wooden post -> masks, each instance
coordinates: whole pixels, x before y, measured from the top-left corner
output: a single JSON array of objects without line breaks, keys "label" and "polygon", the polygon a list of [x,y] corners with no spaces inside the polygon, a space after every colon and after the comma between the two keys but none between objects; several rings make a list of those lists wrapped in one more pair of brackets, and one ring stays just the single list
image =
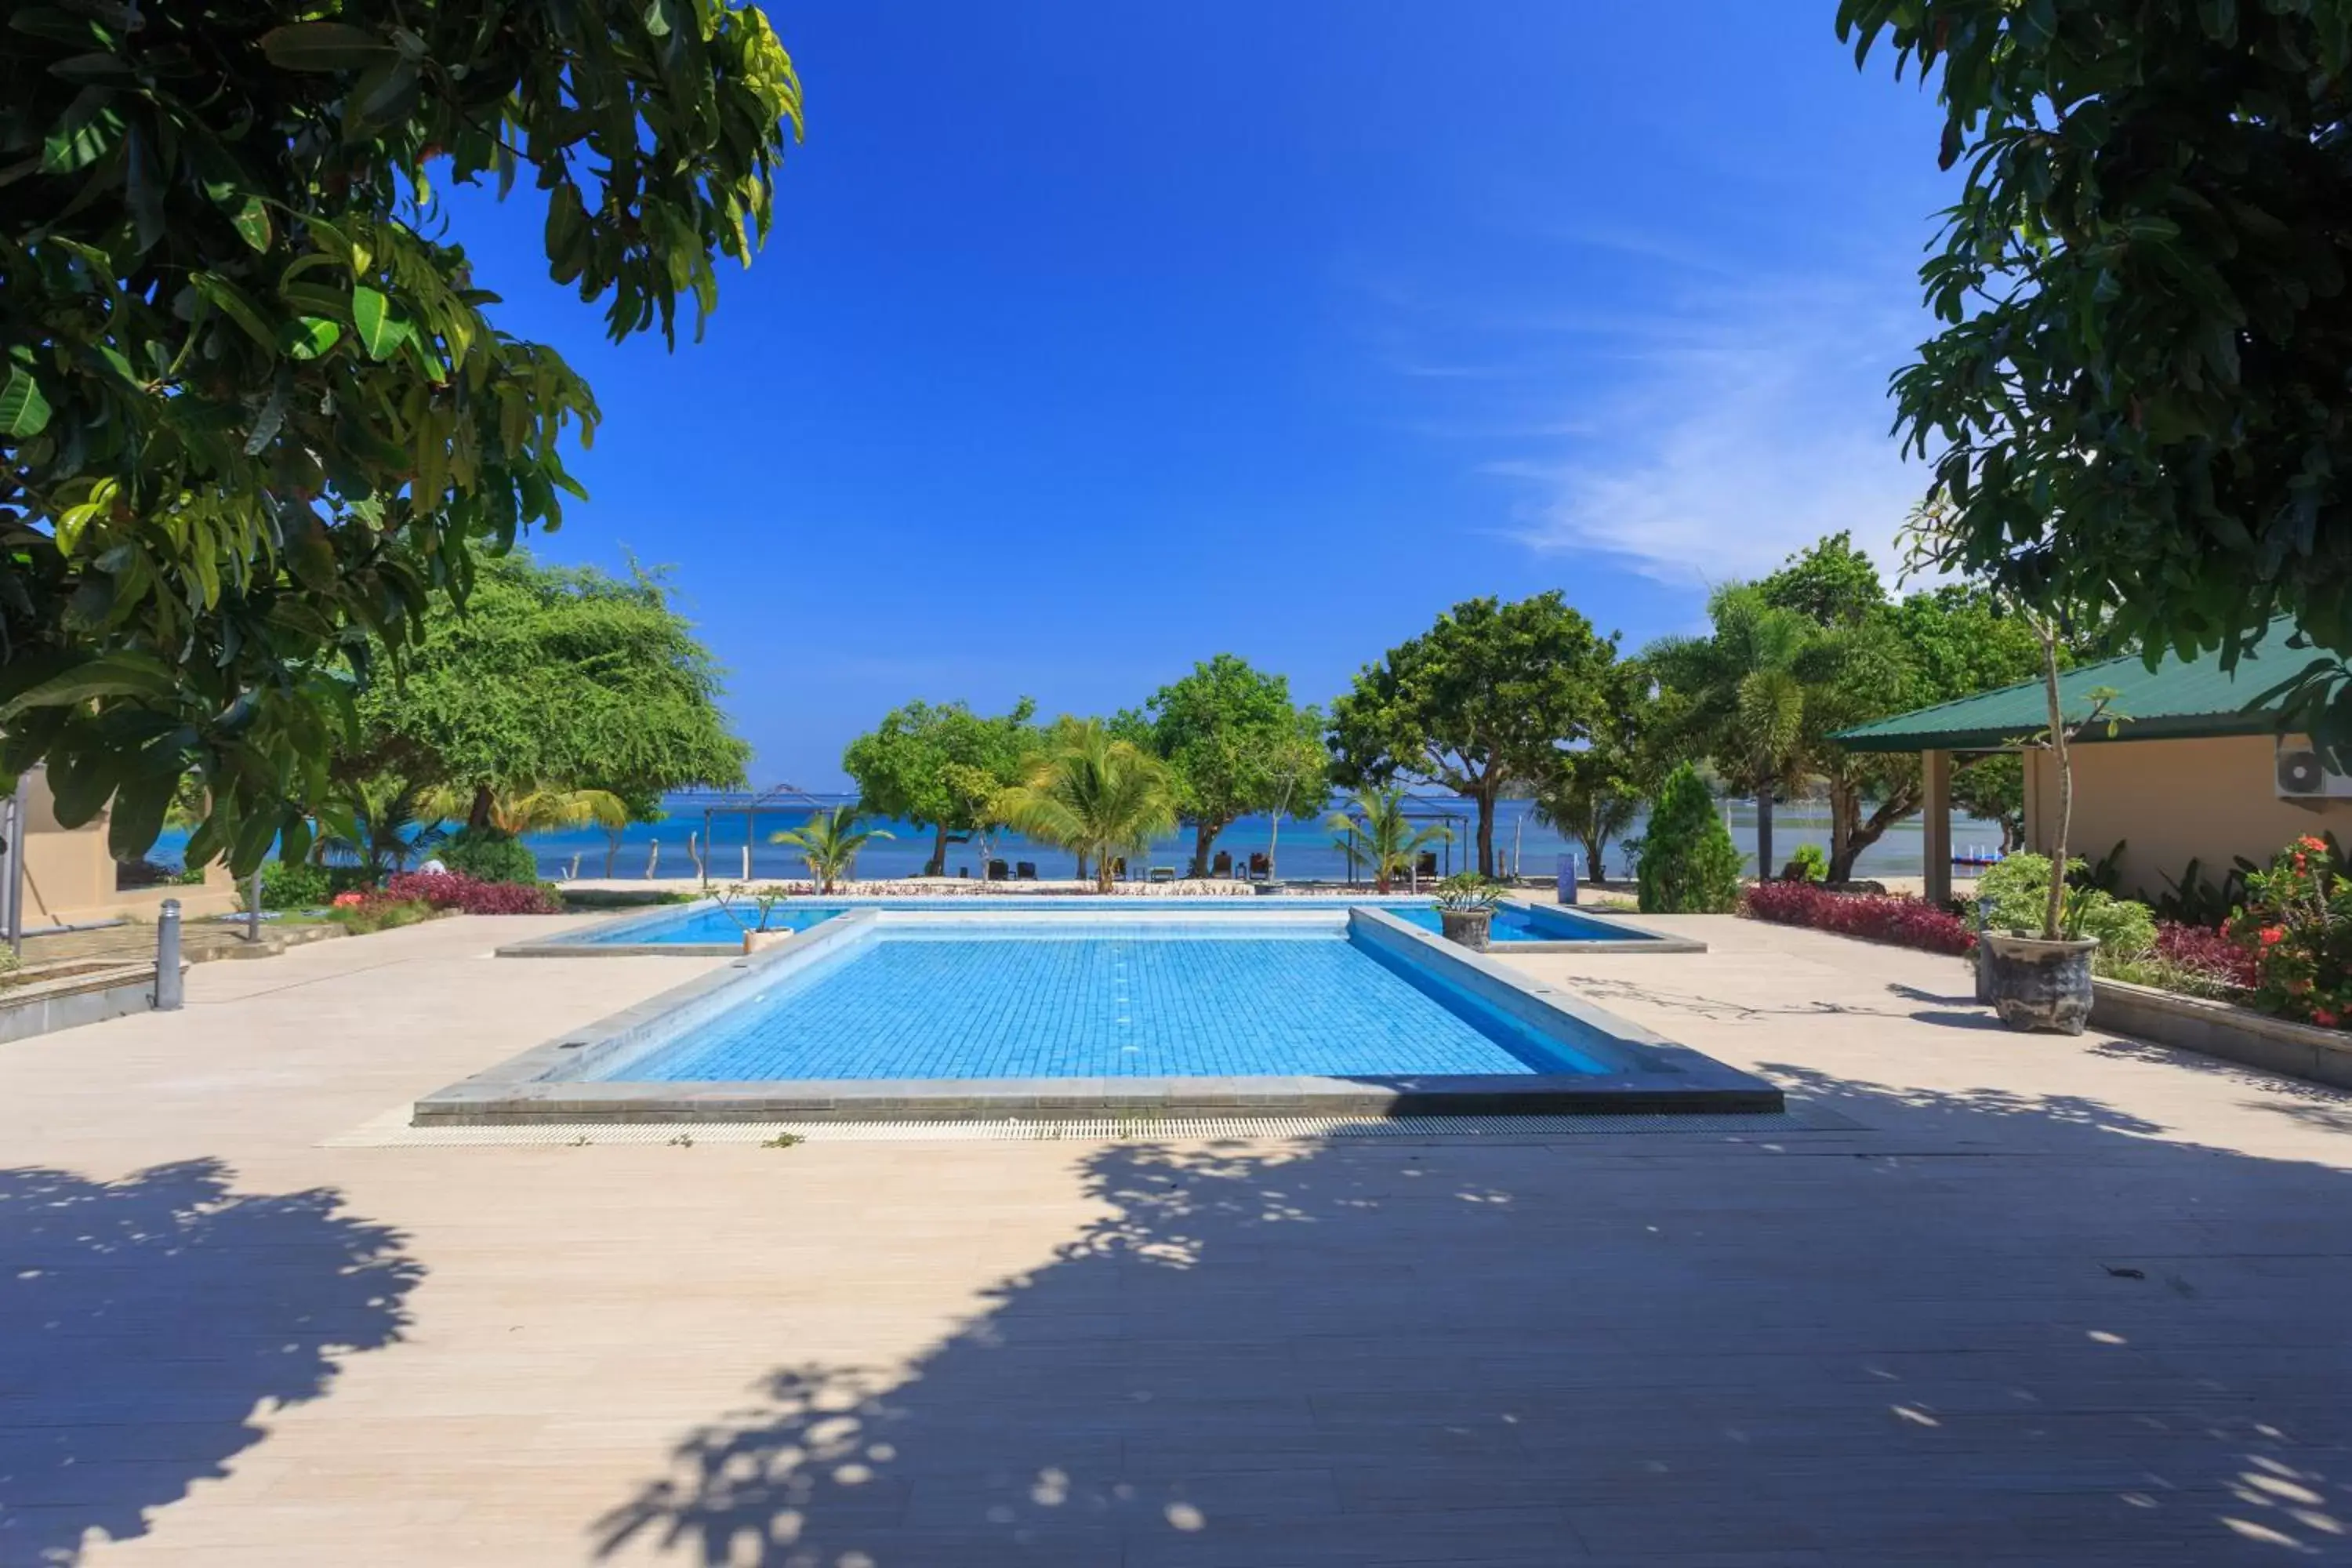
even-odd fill
[{"label": "wooden post", "polygon": [[1952,897],[1951,827],[1950,819],[1951,754],[1942,750],[1923,752],[1923,844],[1925,898],[1928,903],[1940,907]]}]

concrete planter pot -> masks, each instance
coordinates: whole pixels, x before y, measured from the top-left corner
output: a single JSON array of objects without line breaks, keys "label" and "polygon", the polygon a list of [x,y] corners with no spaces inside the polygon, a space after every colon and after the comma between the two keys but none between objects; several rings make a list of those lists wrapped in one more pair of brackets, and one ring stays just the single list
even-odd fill
[{"label": "concrete planter pot", "polygon": [[782,944],[800,933],[782,929],[770,931],[748,931],[742,933],[742,951],[747,955],[754,954]]},{"label": "concrete planter pot", "polygon": [[2095,998],[2091,961],[2098,944],[2095,940],[2056,941],[1988,931],[1979,938],[1988,951],[1984,972],[1991,1002],[2007,1027],[2022,1031],[2044,1030],[2079,1036],[2088,1022]]},{"label": "concrete planter pot", "polygon": [[1494,911],[1490,909],[1459,910],[1440,908],[1442,935],[1448,941],[1476,952],[1487,951]]}]

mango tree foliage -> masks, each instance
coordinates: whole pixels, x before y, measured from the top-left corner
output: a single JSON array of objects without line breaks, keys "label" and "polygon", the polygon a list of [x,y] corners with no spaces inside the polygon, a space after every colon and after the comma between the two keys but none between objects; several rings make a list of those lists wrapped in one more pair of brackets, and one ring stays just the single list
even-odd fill
[{"label": "mango tree foliage", "polygon": [[580,493],[559,451],[567,432],[587,440],[598,417],[590,390],[553,351],[499,332],[435,200],[440,183],[526,178],[541,195],[551,276],[604,306],[614,339],[655,328],[671,339],[681,300],[691,300],[698,327],[716,302],[715,254],[746,262],[770,229],[772,180],[801,113],[793,66],[760,10],[726,0],[461,0],[426,6],[389,0],[59,0],[7,6],[0,39],[0,773],[47,762],[61,819],[79,823],[111,802],[114,851],[143,851],[191,768],[207,804],[188,856],[251,868],[283,830],[299,856],[310,810],[329,801],[328,758],[379,652],[403,657],[435,603],[466,597],[479,547],[500,551]]},{"label": "mango tree foliage", "polygon": [[[1897,69],[1934,80],[1946,114],[1940,160],[1965,169],[1965,184],[1920,278],[1943,328],[1894,383],[1906,444],[1934,464],[1929,553],[2046,611],[2105,617],[2150,660],[2220,648],[2230,666],[2283,610],[2333,655],[2352,653],[2352,305],[2346,268],[2352,234],[2352,148],[2346,83],[2352,68],[2352,0],[1842,0],[1837,26],[1862,59],[1883,42]],[[2338,658],[2313,657],[2294,681],[2297,721],[2339,748],[2352,739],[2352,686]]]},{"label": "mango tree foliage", "polygon": [[1553,591],[1508,604],[1487,596],[1457,604],[1427,632],[1395,647],[1360,672],[1350,691],[1334,702],[1329,729],[1336,782],[1348,787],[1405,777],[1454,790],[1476,803],[1478,870],[1493,876],[1495,805],[1506,784],[1546,778],[1561,752],[1587,735],[1606,704],[1605,676],[1615,657],[1615,638],[1598,637],[1588,620]]},{"label": "mango tree foliage", "polygon": [[1258,811],[1313,816],[1323,808],[1328,756],[1321,739],[1323,720],[1314,706],[1294,706],[1286,677],[1260,672],[1236,655],[1221,653],[1152,695],[1146,705],[1143,742],[1171,768],[1180,816],[1193,827],[1195,840],[1189,876],[1206,877],[1218,835],[1236,818]]},{"label": "mango tree foliage", "polygon": [[1022,781],[1039,742],[1031,725],[1035,704],[1024,697],[1006,715],[977,715],[962,701],[935,704],[918,700],[888,712],[876,729],[853,740],[844,752],[843,768],[857,785],[864,811],[932,829],[935,841],[923,875],[944,876],[948,845],[993,826],[988,809],[996,795]]},{"label": "mango tree foliage", "polygon": [[416,785],[440,787],[450,812],[478,827],[497,826],[500,802],[519,798],[577,798],[581,792],[604,792],[631,819],[652,820],[663,793],[690,786],[733,787],[742,784],[750,748],[731,733],[721,708],[721,673],[657,577],[641,572],[618,579],[593,570],[539,566],[520,552],[479,562],[467,615],[435,614],[408,650],[399,674],[378,679],[354,699],[359,739],[338,754],[334,772],[346,780],[392,775]]}]

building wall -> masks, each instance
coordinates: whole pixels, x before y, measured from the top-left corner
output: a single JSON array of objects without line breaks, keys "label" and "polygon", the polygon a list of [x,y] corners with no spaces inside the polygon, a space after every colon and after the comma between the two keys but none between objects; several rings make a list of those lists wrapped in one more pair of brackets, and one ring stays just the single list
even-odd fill
[{"label": "building wall", "polygon": [[89,923],[121,917],[152,920],[165,898],[178,898],[189,917],[225,912],[237,907],[236,890],[226,869],[216,865],[207,868],[205,885],[116,890],[115,863],[107,847],[107,813],[74,829],[58,823],[44,771],[36,768],[26,782],[25,928]]},{"label": "building wall", "polygon": [[[2206,880],[2218,883],[2240,855],[2264,866],[2281,847],[2298,836],[2331,831],[2352,847],[2352,799],[2304,803],[2279,799],[2274,789],[2275,742],[2264,736],[2187,740],[2101,741],[2074,747],[2074,803],[2070,838],[2071,853],[2095,863],[2122,840],[2121,888],[2157,897],[2195,858]],[[2028,843],[2046,852],[2054,828],[2057,805],[2057,772],[2045,752],[2026,754]]]}]

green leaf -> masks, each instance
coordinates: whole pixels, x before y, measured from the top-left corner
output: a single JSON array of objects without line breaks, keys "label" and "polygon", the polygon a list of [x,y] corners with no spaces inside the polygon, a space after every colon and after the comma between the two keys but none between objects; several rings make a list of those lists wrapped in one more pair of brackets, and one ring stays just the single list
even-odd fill
[{"label": "green leaf", "polygon": [[196,273],[190,278],[190,283],[205,300],[224,311],[258,342],[267,347],[276,348],[278,337],[253,304],[236,285],[213,273]]},{"label": "green leaf", "polygon": [[111,149],[124,124],[119,113],[111,107],[112,89],[91,85],[78,94],[45,139],[40,166],[45,173],[60,174],[80,169],[97,161]]},{"label": "green leaf", "polygon": [[341,23],[320,21],[283,26],[262,35],[260,44],[269,62],[288,70],[323,72],[365,69],[397,53],[390,42],[363,29]]},{"label": "green leaf", "polygon": [[178,688],[173,668],[147,655],[121,650],[88,660],[37,684],[0,707],[0,721],[32,709],[68,705],[104,696],[131,696],[162,700],[173,696]]},{"label": "green leaf", "polygon": [[380,362],[389,359],[399,348],[410,331],[406,321],[398,317],[390,300],[377,289],[362,285],[353,288],[352,312],[360,341],[373,358]]},{"label": "green leaf", "polygon": [[272,225],[266,206],[258,196],[248,196],[232,216],[232,221],[241,237],[257,252],[266,252],[269,247],[273,236]]},{"label": "green leaf", "polygon": [[20,365],[11,364],[5,387],[0,387],[0,433],[20,439],[37,435],[46,427],[52,411],[35,379]]},{"label": "green leaf", "polygon": [[[344,129],[347,136],[360,137],[389,127],[407,118],[415,108],[419,79],[418,67],[413,60],[396,57],[370,69],[356,84],[345,100]],[[411,177],[418,183],[420,200],[424,195],[421,174],[412,172]]]},{"label": "green leaf", "polygon": [[303,316],[284,324],[280,329],[279,346],[290,357],[299,361],[314,360],[331,350],[340,339],[342,328],[336,321],[314,316]]},{"label": "green leaf", "polygon": [[176,769],[138,774],[121,783],[115,795],[108,826],[109,852],[119,861],[142,858],[160,835],[180,776]]}]

